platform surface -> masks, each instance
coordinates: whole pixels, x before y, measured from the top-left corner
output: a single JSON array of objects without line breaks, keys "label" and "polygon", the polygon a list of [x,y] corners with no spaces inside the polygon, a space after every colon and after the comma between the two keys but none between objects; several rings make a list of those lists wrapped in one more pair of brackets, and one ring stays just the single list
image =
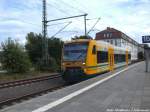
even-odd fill
[{"label": "platform surface", "polygon": [[[150,112],[150,73],[146,73],[145,71],[145,67],[144,62],[141,62],[130,66],[129,67],[126,71],[120,73],[113,77],[94,87],[60,104],[52,108],[46,110],[45,112],[115,112],[119,111],[124,110],[132,112],[139,110],[141,112]],[[46,105],[51,103],[57,101],[62,98],[77,91],[86,87],[94,83],[104,79],[112,74],[116,73],[125,68],[121,68],[111,73],[110,72],[99,76],[95,78],[67,87],[60,90],[43,95],[36,98],[30,99],[32,100],[22,102],[22,103],[11,106],[4,109],[0,111],[1,112],[33,112],[31,111],[39,112],[41,112],[36,109],[42,108]]]}]

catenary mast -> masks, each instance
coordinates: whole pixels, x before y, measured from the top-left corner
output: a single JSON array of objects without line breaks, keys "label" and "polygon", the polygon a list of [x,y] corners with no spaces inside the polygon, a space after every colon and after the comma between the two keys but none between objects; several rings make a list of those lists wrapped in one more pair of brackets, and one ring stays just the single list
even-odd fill
[{"label": "catenary mast", "polygon": [[43,18],[42,24],[42,28],[43,42],[43,49],[42,47],[43,53],[43,61],[46,66],[48,63],[49,54],[48,53],[48,45],[47,32],[47,22],[48,24],[47,19],[47,13],[46,0],[43,0],[43,15],[42,20]]}]

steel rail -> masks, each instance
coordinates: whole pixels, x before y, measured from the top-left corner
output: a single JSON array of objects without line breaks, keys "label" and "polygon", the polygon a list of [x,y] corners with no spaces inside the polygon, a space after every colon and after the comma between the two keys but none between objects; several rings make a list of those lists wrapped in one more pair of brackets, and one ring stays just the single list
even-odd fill
[{"label": "steel rail", "polygon": [[39,91],[40,92],[35,92],[34,94],[34,92],[29,94],[25,94],[21,96],[17,97],[10,98],[6,100],[0,101],[0,109],[4,107],[2,106],[4,106],[7,105],[5,106],[12,104],[14,102],[15,102],[19,101],[24,100],[30,97],[35,97],[37,95],[42,95],[40,94],[52,91],[59,89],[63,87],[65,87],[65,85],[60,85],[62,86],[59,86],[47,89]]},{"label": "steel rail", "polygon": [[[41,95],[43,93],[50,92],[61,88],[67,86],[67,84],[65,83],[57,83],[59,84],[52,85],[47,88],[47,87],[43,89],[38,89],[40,90],[36,91],[33,90],[27,93],[23,93],[19,95],[16,95],[12,97],[9,97],[5,99],[1,99],[0,102],[0,109],[4,107],[2,106],[7,106],[8,104],[8,106],[12,104],[14,102],[16,102],[27,99],[28,98],[34,97],[38,95]],[[57,80],[55,79],[60,78],[61,75],[57,75],[57,77],[55,74],[55,76],[47,78],[46,81],[47,79],[52,80]]]},{"label": "steel rail", "polygon": [[32,83],[39,82],[45,80],[51,79],[59,77],[61,77],[61,75],[59,74],[52,74],[54,75],[43,76],[34,78],[19,80],[13,81],[4,83],[0,83],[0,89],[2,89],[12,87],[19,86]]}]

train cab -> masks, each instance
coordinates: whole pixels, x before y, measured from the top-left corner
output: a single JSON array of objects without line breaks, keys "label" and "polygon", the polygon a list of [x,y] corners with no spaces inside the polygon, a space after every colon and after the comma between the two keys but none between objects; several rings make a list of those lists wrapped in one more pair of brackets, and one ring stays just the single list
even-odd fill
[{"label": "train cab", "polygon": [[87,52],[88,52],[89,40],[73,40],[75,41],[67,42],[65,43],[63,48],[62,63],[63,74],[63,78],[69,82],[69,81],[73,81],[80,80],[84,75],[83,76],[84,70],[84,68],[86,64]]}]

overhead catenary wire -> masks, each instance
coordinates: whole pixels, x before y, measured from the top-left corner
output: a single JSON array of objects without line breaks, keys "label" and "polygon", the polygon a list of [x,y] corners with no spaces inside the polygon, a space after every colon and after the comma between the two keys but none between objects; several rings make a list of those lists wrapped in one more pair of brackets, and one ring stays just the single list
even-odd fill
[{"label": "overhead catenary wire", "polygon": [[60,2],[69,7],[76,10],[81,13],[87,13],[82,10],[78,8],[67,3],[62,0],[58,0],[58,2]]},{"label": "overhead catenary wire", "polygon": [[[61,9],[61,8],[52,4],[52,2],[51,3],[47,3],[48,6],[51,6],[62,13],[68,16],[69,15],[69,16],[72,16],[72,13],[68,13],[69,11],[66,11],[64,9]],[[79,18],[74,19],[78,21],[81,21]],[[48,25],[48,26],[53,26],[53,25]],[[54,24],[54,25],[57,25],[57,24]],[[55,3],[56,5],[58,5]],[[65,23],[65,22],[64,23]],[[61,23],[60,23],[61,24]],[[63,24],[63,23],[62,24]],[[59,25],[59,24],[58,25]]]},{"label": "overhead catenary wire", "polygon": [[23,20],[15,18],[12,18],[8,20],[3,20],[1,21],[5,22],[3,21],[8,22],[12,21],[21,22],[25,24],[29,24],[34,26],[41,27],[41,25],[33,23]]},{"label": "overhead catenary wire", "polygon": [[70,30],[59,32],[61,33],[70,32],[79,33],[79,31]]},{"label": "overhead catenary wire", "polygon": [[[62,13],[66,15],[72,16],[72,13],[68,13],[71,11],[69,10],[70,11],[64,10],[66,8],[61,9],[60,6],[59,8],[57,3],[56,3],[52,4],[53,3],[47,3],[48,6],[51,6],[56,9]],[[80,21],[82,21],[78,19],[80,18],[75,19],[78,21]],[[67,4],[67,3],[65,5],[69,6]],[[55,4],[57,5],[55,6],[54,4]]]},{"label": "overhead catenary wire", "polygon": [[[85,20],[87,20],[87,24],[88,26],[92,26],[90,25],[92,23],[90,22],[90,24],[88,22],[89,21],[93,21],[94,20],[99,18],[88,18]],[[92,29],[92,31],[93,31],[93,30]]]},{"label": "overhead catenary wire", "polygon": [[95,23],[87,33],[88,34],[91,32],[98,22],[99,22],[100,18],[99,17]]},{"label": "overhead catenary wire", "polygon": [[[65,8],[67,7],[64,8],[64,6],[62,10],[60,7],[57,6],[61,4],[59,2],[58,4],[55,0],[55,3],[54,1],[52,5],[52,1],[50,4],[48,1],[47,5],[54,7],[54,8],[63,13],[67,15],[73,16],[72,15],[72,13],[67,13],[71,10],[68,11],[63,9],[67,9]],[[74,7],[67,3],[63,1],[58,1],[62,3],[63,3],[63,4],[68,7],[68,5],[70,6],[69,7],[76,10],[77,11],[78,10],[79,11],[80,10],[80,12],[85,13],[85,12],[81,10]],[[54,6],[54,4],[55,4],[55,5]]]},{"label": "overhead catenary wire", "polygon": [[[65,9],[62,9],[60,7],[56,7],[55,5],[51,4],[51,2],[49,3],[47,5],[51,6],[52,7],[56,8],[58,10],[62,13],[66,14],[66,15],[71,15],[71,12],[68,11],[65,11]],[[33,25],[34,27],[40,28],[41,27],[41,25],[24,20],[22,20],[21,19],[19,20],[19,18],[18,19],[16,19],[16,21],[19,21],[25,24]],[[61,0],[61,2],[63,4],[70,7],[70,8],[74,9],[80,12],[85,12],[79,9],[79,8],[77,8]],[[55,25],[63,24],[63,23],[58,23],[58,24],[51,24],[47,26],[54,26]],[[75,19],[76,20],[78,21],[79,18]],[[59,2],[57,1],[57,2]],[[19,9],[19,8],[18,8]],[[69,13],[68,12],[69,12]],[[68,13],[68,14],[67,13]],[[81,21],[81,20],[80,21]],[[65,22],[64,22],[65,23]],[[67,23],[67,22],[66,22]],[[68,22],[69,23],[69,22]]]},{"label": "overhead catenary wire", "polygon": [[[55,2],[55,3],[54,2],[48,3],[48,5],[53,7],[55,8],[61,12],[68,15],[72,15],[72,14],[68,13],[70,10],[69,11],[64,11],[64,7],[63,10],[60,7],[58,7],[58,2]],[[67,7],[70,7],[71,9],[75,9],[77,11],[81,13],[82,12],[83,13],[84,12],[85,15],[85,12],[79,9],[79,8],[77,8],[61,0],[61,1],[59,1],[59,5],[60,5],[60,2],[61,2],[61,4],[63,4],[66,5]],[[79,21],[78,19],[80,18],[78,18],[76,20]],[[54,3],[55,5],[51,4]],[[50,22],[50,21],[47,21],[47,22]],[[55,6],[56,5],[56,6]],[[80,20],[81,21],[81,20]]]},{"label": "overhead catenary wire", "polygon": [[50,20],[46,21],[48,22],[46,23],[51,22],[62,20],[74,18],[82,17],[83,16],[84,17],[85,27],[85,36],[86,34],[86,16],[89,14],[81,14],[83,15],[79,15],[67,17],[61,18]]},{"label": "overhead catenary wire", "polygon": [[[19,11],[24,11],[24,9],[22,8],[23,7],[26,7],[26,9],[30,9],[32,10],[34,9],[33,6],[32,9],[30,8],[32,7],[30,7],[26,6],[28,5],[20,4],[16,2],[17,4],[17,5],[12,7],[16,9]],[[33,22],[29,22],[18,18],[13,18],[9,19],[8,21],[11,20],[18,21],[28,24],[36,26],[41,27],[41,25],[32,23]],[[17,6],[23,6],[21,7],[17,7],[16,6]],[[8,20],[5,19],[3,20],[6,21]],[[36,7],[36,9],[37,9],[37,8]],[[38,9],[39,9],[39,8],[38,7]],[[21,9],[22,9],[23,10],[21,10]],[[7,19],[8,19],[8,18],[7,17]]]},{"label": "overhead catenary wire", "polygon": [[[19,10],[17,11],[19,12],[17,16],[13,17],[15,16],[12,16],[6,17],[2,15],[1,18],[0,22],[4,25],[8,25],[6,30],[4,27],[5,32],[7,32],[7,34],[4,34],[8,36],[6,37],[13,37],[15,36],[16,38],[25,37],[26,34],[30,32],[31,32],[31,30],[38,33],[40,31],[41,25],[36,23],[35,21],[30,21],[27,19],[24,18],[30,18],[27,13],[27,15],[26,15],[22,12],[26,11],[25,9],[29,10],[33,9],[31,10],[37,10],[37,8],[33,7],[32,8],[27,6],[23,4],[19,4],[17,1],[15,4],[17,3],[17,5],[13,5],[13,3],[11,8],[15,9],[15,10]],[[14,28],[12,30],[8,30],[12,28],[9,26],[12,26],[13,24]],[[9,11],[13,13],[14,10],[7,9],[9,10],[7,11]],[[22,16],[22,15],[25,15],[23,19]],[[34,4],[37,5],[38,7],[38,4]],[[18,40],[21,41],[23,40]],[[39,11],[39,8],[38,9]]]},{"label": "overhead catenary wire", "polygon": [[98,29],[93,28],[95,29],[92,29],[92,31],[102,31]]},{"label": "overhead catenary wire", "polygon": [[56,35],[62,31],[73,22],[70,22],[62,28],[52,36],[50,37],[55,37]]},{"label": "overhead catenary wire", "polygon": [[[85,4],[82,3],[79,3],[77,0],[73,0],[73,2],[76,2],[76,4],[78,4],[79,7],[81,9],[81,7],[84,12],[87,12],[87,11],[85,11],[85,8],[87,10],[87,8],[85,7]],[[81,6],[82,6],[82,7]],[[83,8],[84,8],[84,9]]]},{"label": "overhead catenary wire", "polygon": [[48,3],[47,4],[48,6],[52,6],[53,7],[62,13],[66,15],[69,14],[64,10],[63,10],[52,4]]}]

